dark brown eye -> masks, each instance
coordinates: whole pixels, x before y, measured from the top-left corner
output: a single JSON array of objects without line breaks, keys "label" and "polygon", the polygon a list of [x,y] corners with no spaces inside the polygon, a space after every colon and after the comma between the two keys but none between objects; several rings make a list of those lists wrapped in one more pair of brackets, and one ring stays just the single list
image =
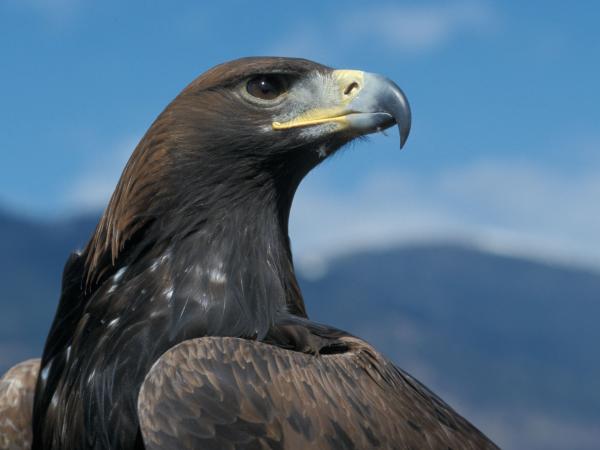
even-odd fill
[{"label": "dark brown eye", "polygon": [[282,77],[273,75],[260,75],[249,80],[246,87],[247,92],[253,96],[265,100],[272,100],[278,97],[285,92],[286,88],[284,80]]}]

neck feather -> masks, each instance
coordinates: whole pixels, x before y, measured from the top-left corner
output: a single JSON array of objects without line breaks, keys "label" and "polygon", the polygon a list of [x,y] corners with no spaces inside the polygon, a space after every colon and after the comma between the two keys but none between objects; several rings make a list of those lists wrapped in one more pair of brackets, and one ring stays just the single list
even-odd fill
[{"label": "neck feather", "polygon": [[[205,316],[204,332],[212,334],[255,335],[262,336],[279,314],[288,313],[306,316],[305,307],[294,272],[288,233],[288,220],[293,196],[301,176],[295,178],[278,171],[261,170],[229,171],[226,176],[204,171],[205,175],[180,173],[175,177],[164,171],[160,181],[148,184],[122,181],[131,169],[129,164],[121,181],[86,250],[87,271],[86,280],[90,293],[111,280],[122,267],[133,267],[146,277],[162,277],[175,297],[190,298],[202,306],[197,313]],[[164,270],[154,272],[153,267],[162,262],[166,264]],[[143,193],[125,190],[136,185]]]}]

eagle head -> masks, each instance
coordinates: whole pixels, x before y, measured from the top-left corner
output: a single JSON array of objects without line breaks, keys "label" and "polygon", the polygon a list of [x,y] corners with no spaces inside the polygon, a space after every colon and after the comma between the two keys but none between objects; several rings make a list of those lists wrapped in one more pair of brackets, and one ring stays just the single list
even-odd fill
[{"label": "eagle head", "polygon": [[287,233],[287,217],[294,193],[302,178],[318,163],[355,138],[397,125],[400,132],[400,147],[404,144],[409,134],[411,119],[410,107],[401,89],[386,77],[356,70],[337,70],[303,59],[275,57],[251,57],[224,63],[207,71],[187,86],[156,119],[134,151],[93,237],[87,252],[88,274],[103,261],[114,263],[126,243],[139,231],[153,224],[156,239],[172,239],[175,234],[185,235],[199,228],[207,220],[218,222],[239,205],[260,202],[253,206],[256,211],[276,202],[281,225]]},{"label": "eagle head", "polygon": [[402,90],[393,82],[382,76],[355,70],[337,70],[303,59],[270,57],[266,58],[251,57],[233,61],[215,67],[199,77],[186,88],[167,109],[177,116],[177,127],[184,135],[181,139],[205,151],[226,152],[229,158],[239,157],[251,162],[274,160],[279,156],[306,151],[307,155],[299,155],[300,159],[315,160],[309,156],[314,153],[319,161],[356,137],[383,130],[397,124],[400,131],[400,147],[404,145],[410,130],[411,116],[409,104]]}]

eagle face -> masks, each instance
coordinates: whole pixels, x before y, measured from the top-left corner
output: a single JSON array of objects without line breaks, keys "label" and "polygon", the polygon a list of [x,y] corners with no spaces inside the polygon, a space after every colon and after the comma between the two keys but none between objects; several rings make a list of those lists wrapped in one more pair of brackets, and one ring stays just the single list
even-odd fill
[{"label": "eagle face", "polygon": [[383,130],[397,124],[400,130],[401,147],[408,136],[411,118],[409,104],[400,88],[384,77],[356,70],[337,70],[303,59],[269,57],[271,58],[246,58],[219,65],[202,75],[186,88],[172,104],[172,113],[176,118],[174,125],[182,136],[180,142],[198,142],[196,147],[217,157],[223,156],[233,163],[239,157],[245,167],[257,163],[263,171],[265,163],[274,163],[280,167],[281,157],[292,158],[297,167],[307,170],[348,142],[359,136]]}]

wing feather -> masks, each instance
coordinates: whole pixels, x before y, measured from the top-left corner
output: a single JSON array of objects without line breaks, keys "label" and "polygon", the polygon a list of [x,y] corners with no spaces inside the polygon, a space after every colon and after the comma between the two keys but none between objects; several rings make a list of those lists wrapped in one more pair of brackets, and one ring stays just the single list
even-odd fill
[{"label": "wing feather", "polygon": [[493,449],[497,448],[480,432],[414,379],[394,366],[363,341],[352,337],[344,337],[348,352],[323,355],[314,355],[293,351],[264,343],[236,338],[207,337],[183,342],[165,353],[154,365],[146,377],[138,399],[138,410],[143,438],[147,449],[180,449],[213,448],[237,450],[246,449],[396,449]]},{"label": "wing feather", "polygon": [[31,448],[32,440],[32,422],[33,401],[40,364],[40,359],[31,359],[20,363],[10,369],[0,380],[0,448],[8,450],[23,450]]}]

